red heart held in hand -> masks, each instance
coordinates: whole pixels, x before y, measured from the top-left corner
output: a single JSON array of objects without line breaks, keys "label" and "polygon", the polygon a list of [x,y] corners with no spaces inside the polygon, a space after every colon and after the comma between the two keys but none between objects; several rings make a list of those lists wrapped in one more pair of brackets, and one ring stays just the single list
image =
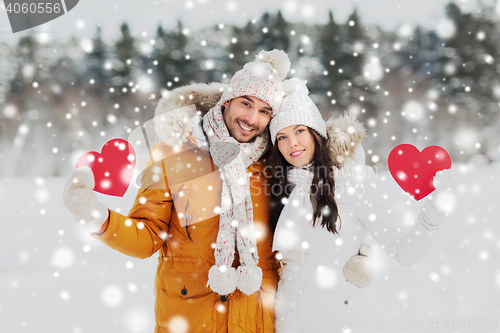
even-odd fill
[{"label": "red heart held in hand", "polygon": [[94,151],[83,154],[78,160],[76,164],[76,168],[83,166],[87,166],[91,168],[95,179],[95,184],[94,191],[109,195],[122,197],[125,193],[132,179],[136,161],[135,149],[125,140],[121,139],[114,139],[107,142],[102,148],[100,153]]},{"label": "red heart held in hand", "polygon": [[435,190],[433,183],[433,178],[438,171],[451,168],[451,159],[446,150],[438,146],[432,146],[426,147],[421,153],[415,146],[408,144],[402,144],[395,147],[388,156],[388,166],[392,176],[401,188],[415,199],[420,200]]}]

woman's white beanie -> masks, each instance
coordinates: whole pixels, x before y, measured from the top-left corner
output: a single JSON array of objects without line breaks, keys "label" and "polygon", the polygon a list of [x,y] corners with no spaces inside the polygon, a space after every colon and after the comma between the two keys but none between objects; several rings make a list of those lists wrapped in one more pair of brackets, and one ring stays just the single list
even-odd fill
[{"label": "woman's white beanie", "polygon": [[250,96],[255,97],[269,104],[272,109],[272,117],[278,112],[280,104],[284,95],[283,81],[289,71],[291,64],[287,54],[283,51],[274,49],[273,51],[261,51],[253,62],[246,63],[243,68],[234,74],[227,89],[222,93],[221,101],[224,102],[240,96]]},{"label": "woman's white beanie", "polygon": [[285,97],[282,102],[279,111],[271,121],[270,124],[270,133],[273,144],[275,143],[277,133],[284,128],[294,125],[304,125],[315,130],[326,139],[327,135],[325,122],[322,117],[317,107],[308,95],[309,92],[306,86],[306,81],[294,78],[282,82],[285,92]]}]

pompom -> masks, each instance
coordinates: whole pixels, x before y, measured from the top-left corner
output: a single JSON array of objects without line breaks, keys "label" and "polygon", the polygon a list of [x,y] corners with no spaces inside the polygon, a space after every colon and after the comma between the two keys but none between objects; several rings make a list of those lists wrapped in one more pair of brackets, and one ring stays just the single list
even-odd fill
[{"label": "pompom", "polygon": [[296,78],[292,78],[284,81],[283,82],[284,93],[286,97],[287,96],[295,92],[301,93],[305,95],[309,95],[309,91],[306,85],[307,81]]},{"label": "pompom", "polygon": [[227,295],[235,291],[237,285],[238,279],[236,274],[236,270],[232,267],[226,267],[224,266],[220,267],[214,264],[209,271],[209,276],[207,286],[210,286],[211,290],[221,295]]},{"label": "pompom", "polygon": [[257,266],[239,266],[236,272],[238,278],[237,282],[237,286],[239,290],[248,296],[259,290],[261,285],[263,276],[261,268]]},{"label": "pompom", "polygon": [[347,280],[360,288],[364,288],[368,286],[371,282],[374,275],[375,269],[375,262],[373,257],[361,255],[355,255],[348,260],[343,268],[343,272]]},{"label": "pompom", "polygon": [[275,69],[275,73],[279,80],[283,80],[287,75],[290,69],[291,64],[287,54],[281,50],[274,49],[273,51],[261,51],[257,56],[256,60],[268,63]]}]

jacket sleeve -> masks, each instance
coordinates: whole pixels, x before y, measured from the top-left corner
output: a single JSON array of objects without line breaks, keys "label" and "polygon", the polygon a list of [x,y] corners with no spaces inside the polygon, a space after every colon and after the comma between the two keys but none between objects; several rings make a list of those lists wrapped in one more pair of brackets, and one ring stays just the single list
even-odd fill
[{"label": "jacket sleeve", "polygon": [[411,227],[407,228],[402,227],[403,223],[392,211],[389,203],[389,199],[384,199],[384,191],[380,181],[376,178],[365,182],[365,191],[363,196],[363,200],[358,201],[356,209],[358,217],[388,255],[401,265],[411,265],[420,262],[429,250],[438,234],[439,230],[443,223],[444,216],[439,214],[433,207],[427,199],[416,220]]},{"label": "jacket sleeve", "polygon": [[[127,255],[143,259],[149,257],[159,250],[166,240],[171,217],[173,200],[167,182],[163,158],[165,154],[161,144],[156,144],[152,150],[142,177],[141,185],[128,217],[109,209],[109,217],[98,232],[92,234],[92,236],[114,249]],[[154,161],[151,159],[155,156]]]}]

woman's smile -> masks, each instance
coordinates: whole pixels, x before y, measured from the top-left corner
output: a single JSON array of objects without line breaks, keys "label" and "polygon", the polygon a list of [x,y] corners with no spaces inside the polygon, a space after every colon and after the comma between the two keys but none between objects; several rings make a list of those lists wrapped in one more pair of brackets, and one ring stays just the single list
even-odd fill
[{"label": "woman's smile", "polygon": [[310,163],[313,159],[315,148],[315,141],[308,127],[304,125],[292,125],[281,130],[276,136],[278,148],[281,153],[288,163],[289,163],[296,167],[302,167]]}]

